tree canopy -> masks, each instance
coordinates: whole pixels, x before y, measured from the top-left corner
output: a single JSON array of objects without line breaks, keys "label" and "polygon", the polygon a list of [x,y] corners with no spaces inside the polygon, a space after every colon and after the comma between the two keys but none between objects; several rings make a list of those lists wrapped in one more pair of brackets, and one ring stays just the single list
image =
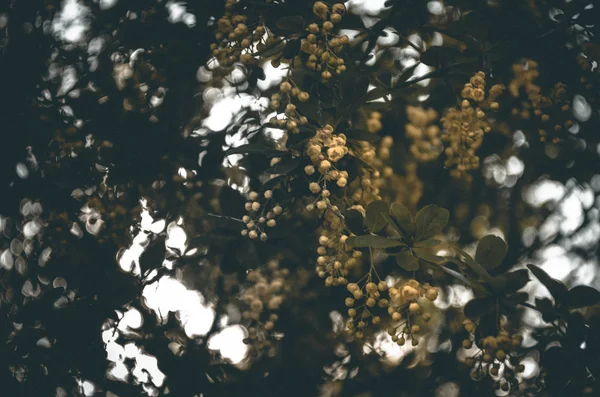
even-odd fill
[{"label": "tree canopy", "polygon": [[0,156],[0,396],[296,396],[363,397],[390,394],[402,396],[600,396],[600,280],[598,276],[600,164],[599,6],[585,0],[350,0],[344,3],[301,0],[130,1],[122,0],[14,0],[0,6],[0,125],[4,134]]}]

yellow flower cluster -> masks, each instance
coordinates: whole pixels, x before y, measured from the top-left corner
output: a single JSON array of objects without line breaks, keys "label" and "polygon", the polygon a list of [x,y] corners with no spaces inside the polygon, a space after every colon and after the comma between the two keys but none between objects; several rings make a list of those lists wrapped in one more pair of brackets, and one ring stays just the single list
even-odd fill
[{"label": "yellow flower cluster", "polygon": [[413,346],[418,345],[419,341],[416,336],[421,330],[421,326],[417,323],[419,319],[423,322],[428,322],[431,318],[431,314],[423,310],[423,306],[419,303],[419,299],[424,298],[432,302],[436,300],[438,296],[438,289],[426,283],[421,285],[417,280],[411,279],[405,285],[389,288],[390,303],[388,307],[388,313],[394,323],[388,330],[392,340],[401,346],[405,344],[409,337]]},{"label": "yellow flower cluster", "polygon": [[289,274],[289,270],[284,268],[280,268],[278,260],[271,260],[265,269],[258,269],[248,272],[246,279],[251,285],[241,295],[241,300],[246,306],[245,310],[241,313],[243,318],[250,321],[250,325],[248,328],[248,337],[244,339],[244,343],[250,345],[250,354],[254,355],[258,355],[265,349],[273,348],[275,339],[273,333],[278,316],[277,312],[280,308],[289,289],[287,278]]},{"label": "yellow flower cluster", "polygon": [[301,43],[304,64],[308,69],[320,72],[321,79],[325,83],[330,80],[334,73],[339,75],[346,70],[343,58],[338,55],[342,52],[344,46],[349,42],[348,36],[338,36],[332,33],[335,24],[341,22],[343,13],[345,12],[345,7],[342,3],[334,4],[330,9],[324,2],[318,1],[313,4],[313,13],[321,19],[321,23],[311,23],[307,28],[308,33]]},{"label": "yellow flower cluster", "polygon": [[357,339],[364,339],[364,330],[369,321],[375,325],[381,323],[381,317],[374,313],[374,307],[385,308],[389,303],[388,299],[381,297],[381,294],[387,290],[387,285],[383,280],[376,283],[371,280],[371,272],[361,287],[358,283],[351,283],[347,285],[347,289],[353,296],[345,299],[345,305],[349,308],[347,313],[350,318],[346,324],[350,334]]},{"label": "yellow flower cluster", "polygon": [[333,210],[327,210],[324,215],[323,227],[320,233],[319,242],[319,246],[317,249],[316,271],[319,277],[325,279],[325,286],[331,286],[344,285],[348,283],[347,277],[350,270],[357,265],[357,259],[361,258],[362,252],[355,250],[348,250],[345,244],[348,236],[343,233],[343,225],[339,215]]},{"label": "yellow flower cluster", "polygon": [[348,173],[342,170],[338,170],[335,165],[340,160],[349,153],[349,149],[346,145],[346,136],[343,134],[333,134],[333,127],[326,124],[323,128],[319,128],[314,136],[310,138],[306,146],[306,153],[313,164],[306,167],[304,172],[308,175],[314,174],[316,170],[321,174],[325,182],[332,181],[336,181],[337,186],[344,188],[348,182]]},{"label": "yellow flower cluster", "polygon": [[[254,62],[254,58],[252,54],[252,48],[255,42],[262,42],[266,31],[265,27],[261,25],[252,30],[247,24],[247,15],[233,14],[229,11],[226,11],[225,15],[217,20],[216,24],[217,30],[215,34],[216,43],[211,44],[211,49],[213,57],[217,60],[220,66],[226,68],[231,66],[236,62],[241,62],[245,64],[249,64]],[[273,37],[265,44],[268,45],[272,44],[278,40]]]},{"label": "yellow flower cluster", "polygon": [[[518,381],[515,375],[524,371],[524,365],[519,363],[521,362],[514,351],[521,346],[523,339],[521,335],[515,334],[511,335],[508,331],[501,329],[497,336],[488,336],[477,342],[479,349],[475,356],[467,357],[463,362],[470,367],[476,367],[478,377],[488,374],[495,379],[497,388],[507,391],[512,387],[518,387]],[[463,340],[462,344],[464,349],[471,349],[473,346],[473,341],[476,325],[470,320],[465,320],[463,324],[466,330],[471,334],[470,338]]]},{"label": "yellow flower cluster", "polygon": [[449,108],[442,120],[443,126],[446,132],[442,138],[446,144],[445,152],[446,156],[445,166],[451,169],[450,174],[454,177],[463,177],[469,182],[472,178],[468,172],[479,167],[479,158],[475,153],[482,143],[484,133],[491,131],[491,127],[482,108],[497,110],[499,106],[496,100],[504,90],[503,85],[494,85],[486,92],[486,81],[484,72],[477,72],[464,87],[461,93],[463,100],[458,108]]},{"label": "yellow flower cluster", "polygon": [[293,86],[289,81],[283,81],[280,85],[279,93],[275,93],[271,95],[270,107],[278,111],[282,106],[282,101],[285,103],[284,118],[280,119],[274,117],[269,120],[271,124],[288,130],[288,132],[295,133],[299,133],[299,125],[305,125],[308,123],[308,119],[297,112],[296,105],[292,103],[292,98],[296,97],[301,102],[306,102],[311,96],[306,92],[301,91],[297,86]]},{"label": "yellow flower cluster", "polygon": [[[394,141],[391,136],[385,136],[379,141],[379,145],[377,149],[377,154],[372,163],[374,170],[370,173],[372,193],[375,194],[371,196],[366,204],[372,200],[383,199],[389,202],[399,202],[405,204],[406,206],[414,209],[422,196],[423,184],[417,175],[417,164],[414,162],[408,162],[404,164],[404,175],[400,175],[394,171],[389,162]],[[353,196],[354,201],[358,199],[358,196]]]},{"label": "yellow flower cluster", "polygon": [[566,85],[560,82],[555,84],[548,95],[544,95],[540,86],[534,82],[539,77],[538,64],[532,60],[528,60],[523,64],[517,64],[513,65],[514,78],[509,85],[509,91],[514,98],[520,98],[522,90],[526,95],[526,100],[521,101],[518,107],[513,107],[512,114],[519,117],[524,120],[529,120],[535,118],[536,123],[535,127],[539,135],[540,141],[544,142],[548,140],[557,143],[562,140],[559,134],[573,125],[573,121],[570,117],[569,110],[569,98]]},{"label": "yellow flower cluster", "polygon": [[408,106],[406,108],[407,117],[409,122],[405,126],[405,131],[407,136],[412,142],[410,146],[410,152],[418,161],[425,162],[437,159],[443,150],[443,145],[440,136],[440,130],[438,126],[432,123],[437,119],[438,115],[436,111],[432,109],[423,109],[422,107]]},{"label": "yellow flower cluster", "polygon": [[245,209],[249,214],[243,216],[242,220],[247,227],[241,231],[242,236],[247,236],[252,239],[260,238],[261,241],[266,241],[268,237],[265,229],[275,227],[276,223],[275,218],[283,212],[283,208],[273,200],[273,191],[267,190],[262,195],[256,192],[250,192],[248,196],[250,200],[245,203]]},{"label": "yellow flower cluster", "polygon": [[371,133],[375,133],[379,132],[382,128],[381,117],[382,119],[382,114],[379,112],[371,112],[368,118],[366,123],[367,131]]}]

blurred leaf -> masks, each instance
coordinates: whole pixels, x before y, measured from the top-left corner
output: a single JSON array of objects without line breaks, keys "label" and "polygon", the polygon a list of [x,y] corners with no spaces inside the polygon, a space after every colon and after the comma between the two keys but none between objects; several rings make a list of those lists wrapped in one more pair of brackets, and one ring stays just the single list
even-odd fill
[{"label": "blurred leaf", "polygon": [[416,256],[428,262],[435,263],[439,264],[445,261],[445,258],[431,253],[431,250],[424,248],[413,248],[412,250]]},{"label": "blurred leaf", "polygon": [[485,314],[493,309],[495,305],[495,299],[490,297],[474,299],[465,304],[464,311],[465,316],[471,319],[477,319],[481,317]]},{"label": "blurred leaf", "polygon": [[419,269],[419,264],[418,259],[413,256],[407,249],[396,256],[396,261],[398,265],[407,271],[415,271]]},{"label": "blurred leaf", "polygon": [[365,130],[355,129],[351,129],[353,130],[349,130],[345,131],[345,134],[348,140],[366,141],[371,142],[369,141],[374,141],[380,139],[380,136],[376,133],[371,133]]},{"label": "blurred leaf", "polygon": [[367,92],[362,98],[362,102],[365,103],[379,99],[388,95],[392,92],[391,91],[390,89],[386,87],[377,87]]},{"label": "blurred leaf", "polygon": [[373,235],[364,235],[360,236],[352,236],[347,239],[346,242],[347,245],[352,248],[363,248],[367,247],[379,249],[402,246],[406,245],[404,243],[398,240],[392,240],[384,237]]},{"label": "blurred leaf", "polygon": [[486,270],[490,271],[499,265],[505,256],[508,248],[506,242],[500,237],[493,235],[487,235],[481,239],[477,247],[475,258],[477,262],[484,266]]},{"label": "blurred leaf", "polygon": [[418,212],[415,219],[415,225],[416,227],[415,236],[417,240],[425,240],[441,232],[448,222],[449,218],[449,213],[446,209],[433,205],[427,205]]},{"label": "blurred leaf", "polygon": [[442,242],[441,240],[435,239],[426,239],[428,240],[419,241],[414,244],[414,247],[418,247],[431,248],[435,247],[441,244]]},{"label": "blurred leaf", "polygon": [[424,64],[435,67],[443,66],[451,63],[451,61],[455,60],[457,56],[461,55],[461,53],[458,49],[454,47],[442,46],[432,46],[420,56],[420,61]]},{"label": "blurred leaf", "polygon": [[600,303],[600,292],[592,287],[581,285],[582,286],[577,286],[568,291],[568,295],[566,304],[570,308],[578,308],[592,306]]},{"label": "blurred leaf", "polygon": [[370,202],[366,209],[366,220],[368,228],[371,232],[376,233],[383,229],[387,223],[385,219],[381,214],[389,214],[389,204],[382,200],[377,200]]},{"label": "blurred leaf", "polygon": [[225,156],[236,154],[251,154],[249,153],[261,154],[267,157],[280,157],[286,153],[268,146],[261,145],[255,144],[247,144],[232,148],[231,148],[225,152]]},{"label": "blurred leaf", "polygon": [[552,278],[543,270],[539,267],[532,264],[526,265],[529,269],[541,283],[545,286],[556,301],[561,303],[565,301],[567,297],[568,291],[567,287],[561,282],[557,280]]},{"label": "blurred leaf", "polygon": [[415,231],[415,226],[410,212],[407,207],[399,203],[392,203],[390,210],[391,215],[397,223],[400,229],[403,236],[408,239],[412,238]]}]

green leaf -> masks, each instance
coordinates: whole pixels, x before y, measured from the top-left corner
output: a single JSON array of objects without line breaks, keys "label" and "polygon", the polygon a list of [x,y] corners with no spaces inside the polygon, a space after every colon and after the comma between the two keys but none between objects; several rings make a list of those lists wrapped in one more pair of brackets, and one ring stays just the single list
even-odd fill
[{"label": "green leaf", "polygon": [[407,249],[396,256],[396,261],[398,265],[407,271],[415,271],[419,269],[419,264],[418,259],[413,256]]},{"label": "green leaf", "polygon": [[367,232],[365,229],[364,220],[362,213],[354,209],[350,209],[343,212],[344,220],[351,232],[357,235],[361,235]]},{"label": "green leaf", "polygon": [[600,303],[600,292],[592,287],[581,285],[582,286],[577,286],[568,291],[567,304],[569,308],[578,308],[592,306]]},{"label": "green leaf", "polygon": [[467,285],[469,285],[471,284],[465,276],[458,272],[445,266],[441,266],[441,269],[445,272],[461,281]]},{"label": "green leaf", "polygon": [[465,316],[471,319],[477,319],[481,317],[493,309],[495,303],[495,299],[490,297],[474,299],[465,304],[464,311]]},{"label": "green leaf", "polygon": [[464,263],[468,265],[482,280],[487,281],[491,280],[491,277],[487,271],[480,265],[468,254],[460,249],[456,248],[457,253],[464,258]]},{"label": "green leaf", "polygon": [[529,275],[526,269],[521,269],[516,271],[507,273],[500,276],[494,277],[488,281],[491,287],[496,295],[503,295],[509,292],[514,292],[522,288],[526,285],[529,280]]},{"label": "green leaf", "polygon": [[304,19],[300,16],[286,16],[281,18],[276,22],[276,26],[280,31],[288,34],[291,33],[299,33],[303,31],[305,26]]},{"label": "green leaf", "polygon": [[517,293],[510,295],[503,299],[503,303],[506,305],[514,306],[525,303],[528,299],[530,295],[526,292],[517,292]]},{"label": "green leaf", "polygon": [[383,229],[387,223],[385,219],[381,214],[389,214],[389,207],[388,203],[382,200],[377,200],[370,203],[369,204],[366,209],[366,221],[368,227],[371,232],[376,233]]},{"label": "green leaf", "polygon": [[363,235],[361,236],[352,236],[347,239],[346,242],[347,245],[352,248],[362,248],[367,247],[379,249],[389,248],[402,246],[406,245],[404,243],[398,240],[393,240],[383,237],[375,235]]},{"label": "green leaf", "polygon": [[418,247],[431,248],[435,247],[441,244],[442,242],[441,240],[435,239],[427,239],[427,240],[415,242],[414,247]]},{"label": "green leaf", "polygon": [[420,57],[420,61],[426,65],[436,67],[443,66],[448,64],[452,61],[459,55],[461,55],[460,50],[454,47],[442,46],[433,46],[424,52]]},{"label": "green leaf", "polygon": [[253,56],[260,56],[262,59],[266,59],[280,53],[285,49],[287,45],[285,42],[282,41],[275,44],[253,54]]},{"label": "green leaf", "polygon": [[271,147],[262,145],[254,144],[245,144],[237,147],[231,148],[225,152],[225,156],[236,154],[251,154],[249,153],[257,154],[261,154],[268,157],[279,157],[283,156],[286,152],[275,149]]},{"label": "green leaf", "polygon": [[475,256],[475,260],[482,265],[483,265],[486,270],[490,271],[499,265],[500,265],[506,254],[508,248],[506,242],[500,237],[493,235],[488,235],[483,237],[478,244]]},{"label": "green leaf", "polygon": [[403,205],[399,203],[392,203],[390,210],[390,214],[394,219],[397,223],[404,237],[408,239],[412,237],[415,231],[415,226],[412,217],[408,208]]},{"label": "green leaf", "polygon": [[418,212],[415,219],[415,224],[416,228],[415,233],[417,240],[425,240],[441,232],[448,222],[449,218],[449,213],[446,209],[433,205],[427,205]]},{"label": "green leaf", "polygon": [[526,266],[529,268],[529,269],[541,283],[545,286],[556,301],[563,301],[567,298],[568,290],[566,286],[561,282],[557,280],[552,278],[543,270],[537,266],[530,264]]},{"label": "green leaf", "polygon": [[431,254],[431,250],[423,248],[413,248],[412,250],[416,256],[428,262],[435,263],[439,264],[445,261],[445,257],[439,256],[432,253]]}]

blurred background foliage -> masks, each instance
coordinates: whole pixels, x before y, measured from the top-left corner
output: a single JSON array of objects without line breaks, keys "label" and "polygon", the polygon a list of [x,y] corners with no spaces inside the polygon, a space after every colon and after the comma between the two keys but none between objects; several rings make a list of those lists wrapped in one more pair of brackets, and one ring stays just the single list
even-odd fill
[{"label": "blurred background foliage", "polygon": [[[315,69],[304,45],[311,23],[324,23],[309,0],[172,1],[82,0],[13,0],[0,3],[0,125],[4,134],[0,151],[0,336],[0,396],[379,396],[565,396],[598,395],[600,318],[596,293],[576,286],[598,287],[599,210],[597,197],[600,187],[598,6],[589,0],[477,0],[348,0],[333,30],[349,40],[333,52],[342,59],[329,78]],[[330,188],[344,212],[354,204],[366,205],[365,168],[380,170],[379,198],[404,205],[413,213],[431,203],[450,211],[438,254],[454,258],[457,246],[479,261],[474,249],[485,234],[504,238],[509,248],[491,274],[495,276],[530,268],[529,282],[513,281],[525,298],[503,312],[503,319],[522,340],[509,367],[524,366],[514,377],[484,376],[466,360],[478,350],[469,346],[466,317],[485,318],[472,302],[489,297],[455,277],[468,259],[445,263],[450,272],[434,272],[430,262],[412,273],[398,267],[393,256],[373,255],[377,271],[389,286],[414,276],[439,288],[439,298],[421,304],[431,318],[422,328],[419,346],[395,344],[384,327],[369,326],[362,341],[355,341],[346,333],[346,287],[327,287],[314,271],[319,237],[327,215],[305,207],[316,201],[306,175],[305,144],[327,123],[344,133],[353,151],[372,149],[378,153],[369,165],[359,155],[344,158],[348,187]],[[500,83],[507,88],[485,112],[486,133],[476,148],[477,164],[469,173],[457,172],[445,149],[452,144],[449,109],[461,110],[465,86],[481,70],[488,87]],[[277,220],[266,242],[240,235],[253,193],[257,191]],[[272,108],[288,79],[309,98],[292,102],[306,122],[273,124],[283,113]],[[244,18],[238,37],[222,37],[223,15],[238,26]],[[347,279],[355,283],[369,268],[361,261]],[[348,193],[362,189],[356,204]]]}]

